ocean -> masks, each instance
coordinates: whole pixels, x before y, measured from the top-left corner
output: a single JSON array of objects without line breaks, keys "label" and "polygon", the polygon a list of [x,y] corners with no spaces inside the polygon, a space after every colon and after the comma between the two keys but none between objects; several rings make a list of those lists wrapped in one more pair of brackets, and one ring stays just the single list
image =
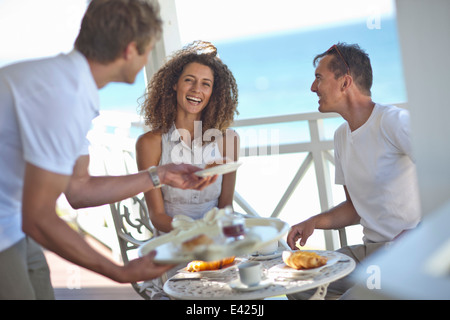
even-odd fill
[{"label": "ocean", "polygon": [[[323,52],[336,42],[356,43],[368,53],[372,64],[374,80],[372,90],[373,101],[381,103],[406,103],[406,94],[395,17],[381,17],[379,28],[370,29],[365,20],[334,26],[269,34],[263,36],[249,37],[214,42],[221,58],[234,74],[238,85],[239,95],[238,115],[235,119],[241,119],[317,111],[317,96],[309,90],[314,79],[314,68],[312,61],[315,55]],[[144,92],[144,73],[140,72],[135,84],[131,85],[112,83],[100,91],[101,109],[120,111],[131,113],[139,113],[139,102]],[[280,130],[280,142],[290,142],[309,139],[303,127],[295,123],[277,125]],[[340,120],[332,120],[327,130],[327,136],[331,137]],[[293,135],[292,130],[302,131]]]},{"label": "ocean", "polygon": [[240,102],[239,106],[240,118],[248,118],[258,116],[271,116],[275,115],[317,111],[317,96],[309,90],[314,79],[314,68],[312,62],[315,55],[323,52],[337,42],[358,43],[370,56],[374,73],[373,97],[375,101],[388,103],[405,101],[405,94],[395,19],[382,19],[381,29],[367,29],[366,21],[337,27],[306,31],[301,31],[277,34],[251,39],[251,38],[221,43],[217,43],[218,51],[223,60],[233,72],[237,80],[240,93]]}]

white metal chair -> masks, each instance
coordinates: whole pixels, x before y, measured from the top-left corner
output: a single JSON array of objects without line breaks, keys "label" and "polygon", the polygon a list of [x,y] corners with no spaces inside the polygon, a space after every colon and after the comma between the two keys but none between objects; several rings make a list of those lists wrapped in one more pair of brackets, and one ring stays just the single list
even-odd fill
[{"label": "white metal chair", "polygon": [[[153,226],[150,220],[147,207],[143,196],[136,196],[110,205],[112,215],[117,235],[122,260],[124,264],[137,257],[137,248],[146,241],[157,235],[157,231]],[[146,292],[141,283],[131,283],[132,286],[139,295],[145,299],[150,299],[150,296]],[[162,278],[163,283],[166,279],[165,275]]]}]

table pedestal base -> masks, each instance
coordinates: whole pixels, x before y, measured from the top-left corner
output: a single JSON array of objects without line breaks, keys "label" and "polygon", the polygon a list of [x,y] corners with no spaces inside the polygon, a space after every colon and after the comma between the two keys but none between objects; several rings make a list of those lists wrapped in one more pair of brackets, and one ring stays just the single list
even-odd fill
[{"label": "table pedestal base", "polygon": [[324,300],[327,293],[327,290],[328,284],[324,284],[324,285],[319,286],[314,294],[308,299],[311,300]]}]

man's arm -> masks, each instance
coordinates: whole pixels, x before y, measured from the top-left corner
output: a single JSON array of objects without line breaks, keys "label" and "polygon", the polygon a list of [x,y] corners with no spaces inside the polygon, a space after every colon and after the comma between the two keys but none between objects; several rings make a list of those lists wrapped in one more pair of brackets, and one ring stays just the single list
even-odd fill
[{"label": "man's arm", "polygon": [[[64,192],[70,204],[75,208],[80,208],[96,206],[117,202],[150,190],[154,187],[150,177],[146,170],[134,174],[119,176],[90,176],[88,169],[89,165],[89,155],[79,157],[74,167],[73,174]],[[157,172],[162,184],[166,184],[183,189],[194,189],[201,190],[217,179],[217,177],[200,178],[193,173],[201,169],[199,168],[185,164],[176,165],[174,164],[169,164],[158,167]]]},{"label": "man's arm", "polygon": [[74,263],[119,282],[128,282],[154,279],[174,266],[168,265],[160,266],[153,263],[153,254],[136,260],[124,267],[117,265],[98,253],[87,244],[77,232],[72,229],[61,219],[56,215],[56,202],[61,193],[66,189],[70,179],[68,176],[56,174],[39,168],[28,163],[25,171],[22,212],[23,216],[22,230],[43,246],[64,258]]},{"label": "man's arm", "polygon": [[300,239],[300,246],[304,246],[308,238],[311,236],[315,229],[338,229],[359,223],[360,218],[355,209],[346,187],[344,185],[344,189],[346,196],[346,200],[327,211],[319,214],[291,227],[291,229],[287,237],[287,243],[292,249],[296,249],[296,242]]}]

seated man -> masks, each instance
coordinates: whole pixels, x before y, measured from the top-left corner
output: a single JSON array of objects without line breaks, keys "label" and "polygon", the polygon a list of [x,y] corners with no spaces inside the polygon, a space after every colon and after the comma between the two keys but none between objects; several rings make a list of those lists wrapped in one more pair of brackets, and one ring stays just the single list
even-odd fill
[{"label": "seated man", "polygon": [[[336,130],[334,139],[335,151],[335,182],[344,186],[346,200],[327,211],[314,216],[292,227],[286,240],[292,249],[296,248],[297,240],[302,247],[315,229],[336,229],[359,223],[363,226],[364,244],[341,248],[339,251],[352,257],[357,263],[373,252],[398,237],[402,232],[416,227],[421,218],[416,171],[411,149],[408,111],[392,106],[379,105],[371,100],[372,70],[369,57],[358,45],[350,45],[338,43],[323,53],[315,56],[314,65],[318,62],[311,90],[319,96],[319,112],[337,112],[347,121]],[[334,290],[339,296],[352,286],[345,279],[330,285],[328,291],[331,295]],[[298,294],[289,298],[299,298]]]}]

